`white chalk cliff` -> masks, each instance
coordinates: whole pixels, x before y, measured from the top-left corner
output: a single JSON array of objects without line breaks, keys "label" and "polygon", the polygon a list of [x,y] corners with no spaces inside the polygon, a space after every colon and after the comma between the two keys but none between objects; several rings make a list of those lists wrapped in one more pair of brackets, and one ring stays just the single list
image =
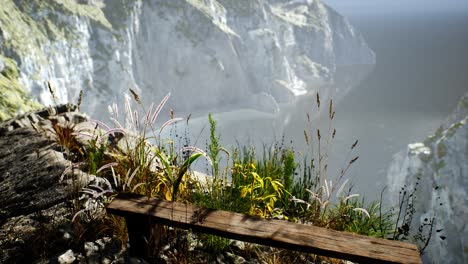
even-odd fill
[{"label": "white chalk cliff", "polygon": [[[0,11],[0,60],[13,60],[19,74],[18,81],[22,88],[44,105],[54,103],[45,83],[49,80],[56,89],[57,103],[76,102],[80,90],[84,89],[83,110],[96,118],[106,115],[107,105],[113,101],[120,102],[130,87],[139,93],[144,103],[159,102],[168,92],[172,94],[169,106],[181,114],[226,111],[234,109],[253,109],[268,113],[276,113],[284,106],[294,104],[305,95],[321,90],[323,98],[344,96],[375,64],[375,56],[361,36],[346,19],[318,0],[125,0],[2,0]],[[0,84],[3,93],[12,93],[8,85]]]},{"label": "white chalk cliff", "polygon": [[419,226],[427,219],[435,218],[435,224],[430,242],[423,257],[424,263],[468,263],[468,226],[467,222],[468,216],[468,93],[466,93],[461,100],[456,109],[440,128],[431,136],[421,143],[410,144],[407,149],[395,155],[394,160],[389,168],[387,176],[394,204],[398,203],[400,188],[406,185],[406,190],[417,189],[415,196],[415,212],[412,229],[416,232]]}]

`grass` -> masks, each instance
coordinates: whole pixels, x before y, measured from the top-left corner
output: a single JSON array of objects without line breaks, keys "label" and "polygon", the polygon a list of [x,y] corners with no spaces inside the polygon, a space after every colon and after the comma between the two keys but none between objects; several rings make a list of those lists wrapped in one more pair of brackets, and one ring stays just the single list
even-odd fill
[{"label": "grass", "polygon": [[[99,121],[90,121],[94,131],[81,131],[72,126],[66,128],[54,126],[54,136],[71,158],[71,167],[79,164],[87,173],[97,175],[97,180],[89,185],[77,184],[80,195],[75,201],[73,224],[84,234],[89,230],[101,230],[102,234],[114,235],[125,245],[128,237],[125,226],[125,221],[121,218],[104,214],[104,208],[118,192],[132,192],[151,197],[196,204],[206,207],[295,222],[308,223],[322,227],[382,238],[403,239],[409,216],[401,219],[402,204],[396,222],[392,211],[384,210],[381,203],[382,199],[367,203],[350,189],[346,173],[359,158],[352,154],[358,144],[357,140],[350,146],[341,170],[334,179],[328,169],[328,154],[337,132],[333,125],[335,114],[332,99],[328,105],[328,128],[326,132],[312,128],[310,115],[306,114],[309,127],[304,132],[304,140],[309,149],[308,155],[300,155],[282,142],[264,147],[260,156],[254,147],[238,145],[229,151],[221,145],[221,138],[216,129],[217,122],[209,114],[210,140],[205,151],[187,144],[182,149],[176,149],[174,140],[162,138],[164,129],[182,120],[171,115],[169,120],[157,128],[156,121],[169,97],[168,94],[155,108],[153,104],[146,110],[135,91],[129,91],[143,114],[133,108],[131,96],[126,97],[124,121],[119,120],[120,115],[116,105],[109,106],[111,126]],[[211,235],[201,234],[196,236],[204,251],[217,254],[232,250],[231,240]],[[297,253],[273,249],[272,254],[262,254],[256,250],[250,252],[264,263],[285,263],[297,258]],[[189,167],[200,158],[206,159],[211,168],[211,179],[204,184],[197,183]],[[158,241],[168,241],[172,236],[185,237],[178,245],[188,254],[189,232],[160,227]],[[321,111],[320,95],[316,94],[316,110]],[[88,139],[85,146],[76,137],[84,137]],[[301,258],[317,258],[311,255],[305,255]],[[223,157],[227,165],[223,168]]]}]

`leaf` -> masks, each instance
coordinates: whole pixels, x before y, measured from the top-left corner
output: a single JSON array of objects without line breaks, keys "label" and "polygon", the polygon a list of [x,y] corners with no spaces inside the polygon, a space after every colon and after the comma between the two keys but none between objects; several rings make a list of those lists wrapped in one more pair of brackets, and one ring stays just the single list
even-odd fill
[{"label": "leaf", "polygon": [[154,112],[154,113],[151,119],[151,124],[155,124],[154,123],[156,120],[164,105],[166,103],[170,96],[170,92],[169,94],[167,94],[159,104]]},{"label": "leaf", "polygon": [[183,177],[192,163],[202,155],[201,153],[195,153],[186,160],[180,168],[178,173],[176,181],[173,187],[173,192],[172,201],[175,201],[178,192],[179,186],[181,182]]},{"label": "leaf", "polygon": [[167,127],[169,125],[179,121],[183,120],[183,118],[173,118],[169,120],[164,123],[161,127],[159,131],[159,137],[166,126]]},{"label": "leaf", "polygon": [[250,165],[252,170],[256,171],[256,167],[255,164],[251,163]]},{"label": "leaf", "polygon": [[257,180],[259,184],[261,189],[264,189],[265,187],[264,180],[260,177],[259,177],[257,173],[258,178],[257,176],[256,180]]},{"label": "leaf", "polygon": [[358,211],[364,213],[369,219],[370,217],[370,215],[367,210],[366,210],[362,208],[354,208],[353,211]]},{"label": "leaf", "polygon": [[165,154],[162,152],[153,147],[152,148],[153,151],[160,160],[163,165],[164,165],[166,172],[171,180],[172,180],[172,172],[169,161]]},{"label": "leaf", "polygon": [[244,187],[241,189],[241,198],[245,198],[249,192],[249,189]]},{"label": "leaf", "polygon": [[130,179],[129,177],[126,183],[126,187],[129,188],[131,183],[133,180],[133,179],[137,173],[139,169],[139,166],[137,166],[130,177]]},{"label": "leaf", "polygon": [[172,200],[172,196],[173,197],[169,191],[167,191],[166,190],[165,195],[166,200]]}]

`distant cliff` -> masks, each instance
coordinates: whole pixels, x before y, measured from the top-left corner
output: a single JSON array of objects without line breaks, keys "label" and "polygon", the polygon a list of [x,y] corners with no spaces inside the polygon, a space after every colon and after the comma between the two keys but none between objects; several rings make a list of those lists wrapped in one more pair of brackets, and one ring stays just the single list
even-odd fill
[{"label": "distant cliff", "polygon": [[439,129],[431,136],[421,143],[410,144],[407,149],[395,155],[394,160],[388,171],[388,179],[394,203],[398,202],[400,188],[406,185],[406,190],[418,189],[415,195],[415,212],[413,226],[415,232],[426,218],[435,217],[435,224],[430,243],[423,257],[426,263],[468,263],[468,257],[468,203],[468,93],[466,93],[460,101],[456,109]]},{"label": "distant cliff", "polygon": [[[180,113],[202,113],[243,108],[250,108],[274,114],[283,105],[295,103],[302,95],[321,89],[323,99],[333,96],[341,97],[373,67],[376,58],[361,36],[346,19],[318,0],[154,0],[150,1],[134,0],[3,0],[0,12],[0,65],[8,63],[19,76],[4,75],[17,86],[0,81],[1,93],[28,101],[27,94],[47,105],[54,102],[44,82],[50,81],[55,89],[58,104],[76,100],[82,88],[85,94],[83,109],[97,118],[105,113],[107,104],[120,101],[130,86],[142,94],[144,103],[157,102],[168,92],[173,93],[169,104]],[[9,113],[20,110],[28,110],[33,103],[10,105]],[[0,105],[0,111],[5,112],[6,106]]]}]

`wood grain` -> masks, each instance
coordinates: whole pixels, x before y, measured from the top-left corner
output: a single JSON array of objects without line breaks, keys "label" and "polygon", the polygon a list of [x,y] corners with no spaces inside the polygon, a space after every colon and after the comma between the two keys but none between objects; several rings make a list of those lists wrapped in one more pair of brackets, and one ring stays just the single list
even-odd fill
[{"label": "wood grain", "polygon": [[149,199],[145,197],[131,194],[119,194],[107,208],[107,212],[129,218],[141,218],[148,217],[160,224],[206,233],[217,235],[233,239],[309,253],[363,263],[422,263],[416,246],[411,244],[401,242],[368,237],[347,232],[343,232],[307,225],[278,220],[268,220],[243,214],[205,208],[192,205],[155,199]]}]

